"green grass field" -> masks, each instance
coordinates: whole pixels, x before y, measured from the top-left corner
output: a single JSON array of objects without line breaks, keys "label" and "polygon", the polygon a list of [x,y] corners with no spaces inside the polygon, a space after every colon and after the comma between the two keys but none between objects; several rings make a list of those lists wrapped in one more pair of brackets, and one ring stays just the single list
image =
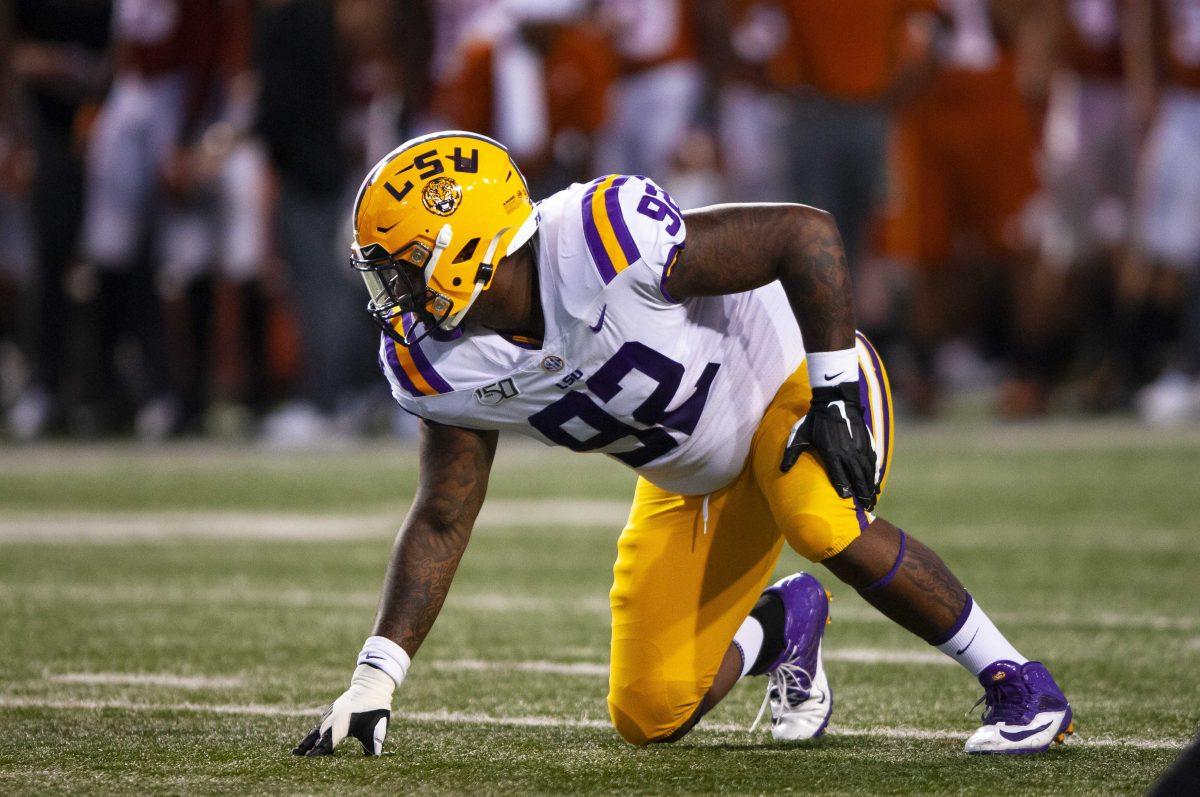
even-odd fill
[{"label": "green grass field", "polygon": [[[971,758],[961,752],[978,688],[966,674],[879,617],[852,592],[836,584],[825,655],[838,706],[826,738],[790,748],[747,730],[763,694],[761,679],[744,684],[683,743],[640,750],[625,746],[608,727],[604,703],[608,634],[606,599],[616,538],[633,478],[616,463],[507,442],[499,457],[488,505],[443,614],[399,694],[386,758],[366,760],[348,747],[331,760],[295,759],[288,751],[344,686],[369,625],[391,537],[415,482],[414,454],[399,444],[300,454],[205,446],[0,448],[0,794],[99,793],[523,793],[527,792],[917,794],[1134,794],[1143,792],[1200,723],[1200,529],[1194,510],[1200,433],[1153,436],[1118,424],[903,429],[881,513],[936,547],[1025,654],[1047,660],[1075,707],[1080,733],[1067,747],[1037,758]],[[785,552],[780,573],[804,566]]]}]

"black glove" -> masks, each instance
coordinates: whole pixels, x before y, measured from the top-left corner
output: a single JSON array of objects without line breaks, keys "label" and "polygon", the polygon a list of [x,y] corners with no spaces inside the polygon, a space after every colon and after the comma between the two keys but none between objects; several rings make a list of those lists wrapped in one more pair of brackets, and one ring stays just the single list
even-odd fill
[{"label": "black glove", "polygon": [[810,450],[819,459],[835,489],[842,498],[853,497],[858,505],[869,511],[874,508],[878,494],[876,478],[876,456],[874,440],[864,420],[857,382],[845,382],[838,385],[814,388],[808,413],[794,425],[785,448],[780,467],[782,472],[788,472],[803,453]]}]

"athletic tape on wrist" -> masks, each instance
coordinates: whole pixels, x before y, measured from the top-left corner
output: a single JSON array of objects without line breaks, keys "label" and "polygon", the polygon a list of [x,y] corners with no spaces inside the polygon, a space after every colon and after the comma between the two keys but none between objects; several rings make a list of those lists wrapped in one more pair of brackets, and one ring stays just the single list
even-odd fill
[{"label": "athletic tape on wrist", "polygon": [[833,386],[847,382],[857,382],[859,377],[858,358],[855,347],[842,350],[822,352],[808,352],[807,357],[807,364],[810,386],[814,388]]},{"label": "athletic tape on wrist", "polygon": [[892,566],[886,574],[868,586],[858,590],[859,593],[865,595],[876,592],[886,587],[894,578],[900,568],[906,553],[906,535],[903,531],[898,529],[900,537],[900,543],[897,556]]},{"label": "athletic tape on wrist", "polygon": [[368,638],[358,656],[357,664],[364,664],[380,670],[389,675],[398,687],[404,679],[411,663],[411,658],[400,646],[391,640],[381,636],[373,636]]}]

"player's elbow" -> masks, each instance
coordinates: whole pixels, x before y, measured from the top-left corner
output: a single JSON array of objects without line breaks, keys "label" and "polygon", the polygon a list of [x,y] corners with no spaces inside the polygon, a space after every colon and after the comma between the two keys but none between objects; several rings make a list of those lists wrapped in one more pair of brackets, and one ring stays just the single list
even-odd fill
[{"label": "player's elbow", "polygon": [[788,222],[795,235],[794,240],[805,242],[816,240],[827,240],[832,236],[839,236],[836,220],[830,212],[816,207],[800,204],[788,204]]},{"label": "player's elbow", "polygon": [[468,516],[462,503],[446,500],[423,501],[414,511],[413,526],[421,529],[427,535],[444,538],[451,538],[467,534],[472,524],[473,516]]}]

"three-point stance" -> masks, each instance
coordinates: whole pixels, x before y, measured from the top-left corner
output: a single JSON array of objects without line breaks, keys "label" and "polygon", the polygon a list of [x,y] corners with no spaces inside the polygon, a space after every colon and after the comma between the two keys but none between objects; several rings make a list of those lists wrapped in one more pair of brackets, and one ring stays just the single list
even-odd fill
[{"label": "three-point stance", "polygon": [[355,203],[353,261],[371,292],[368,310],[383,328],[379,360],[398,403],[423,419],[418,493],[392,552],[375,627],[361,652],[349,687],[294,752],[328,754],[349,734],[370,754],[380,752],[394,693],[441,608],[485,494],[499,430],[511,430],[580,452],[602,452],[636,469],[640,476],[614,569],[609,713],[619,734],[638,745],[684,736],[745,675],[767,673],[773,735],[788,741],[822,734],[834,705],[820,650],[828,609],[826,593],[811,574],[798,574],[766,587],[784,541],[849,584],[880,612],[961,662],[984,685],[985,721],[966,744],[969,752],[1042,751],[1072,731],[1070,707],[1044,666],[1021,657],[932,550],[872,512],[887,475],[894,429],[886,374],[875,350],[856,329],[841,237],[828,213],[800,205],[729,205],[682,213],[667,193],[648,178],[613,175],[573,186],[535,205],[515,164],[498,143],[473,133],[447,132],[409,141],[382,160],[366,178]]}]

